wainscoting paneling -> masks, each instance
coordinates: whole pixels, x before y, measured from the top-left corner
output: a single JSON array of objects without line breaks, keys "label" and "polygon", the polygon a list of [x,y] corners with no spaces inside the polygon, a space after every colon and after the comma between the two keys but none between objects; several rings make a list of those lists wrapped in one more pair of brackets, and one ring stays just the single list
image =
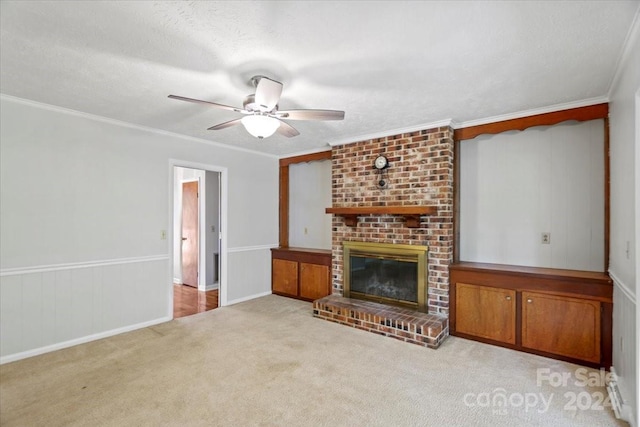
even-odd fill
[{"label": "wainscoting paneling", "polygon": [[[237,247],[228,249],[228,269],[229,273],[226,305],[230,305],[262,296],[267,295],[271,293],[271,248],[278,246],[274,245],[265,245],[246,247]],[[238,293],[241,289],[243,293]]]},{"label": "wainscoting paneling", "polygon": [[[636,342],[636,295],[625,284],[621,282],[615,274],[609,273],[614,281],[613,306],[613,363],[618,379],[618,385],[626,407],[622,407],[625,415],[630,416],[638,413],[637,402],[637,391],[634,384],[637,374],[637,362],[638,358]],[[638,420],[629,420],[632,426],[638,426]]]},{"label": "wainscoting paneling", "polygon": [[[105,336],[140,325],[171,319],[167,309],[167,300],[171,284],[167,283],[167,256],[157,256],[104,261],[92,263],[69,264],[5,270],[0,273],[0,364]],[[159,290],[167,288],[167,293]]]},{"label": "wainscoting paneling", "polygon": [[0,277],[0,357],[4,354],[10,354],[20,351],[22,344],[22,324],[21,320],[22,282],[22,277],[12,276]]}]

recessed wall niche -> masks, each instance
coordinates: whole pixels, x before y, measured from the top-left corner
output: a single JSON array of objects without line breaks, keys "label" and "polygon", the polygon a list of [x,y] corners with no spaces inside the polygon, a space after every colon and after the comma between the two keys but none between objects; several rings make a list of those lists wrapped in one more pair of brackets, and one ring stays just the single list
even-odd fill
[{"label": "recessed wall niche", "polygon": [[311,162],[299,163],[289,165],[289,246],[294,247],[320,249],[331,249],[331,215],[325,214],[325,208],[331,205],[331,160],[319,160]]},{"label": "recessed wall niche", "polygon": [[[605,244],[604,121],[599,119],[581,122],[570,121],[551,126],[539,126],[520,131],[514,131],[482,136],[460,142],[460,259],[465,261],[592,271],[605,271]],[[549,243],[543,243],[543,233],[549,233]]]}]

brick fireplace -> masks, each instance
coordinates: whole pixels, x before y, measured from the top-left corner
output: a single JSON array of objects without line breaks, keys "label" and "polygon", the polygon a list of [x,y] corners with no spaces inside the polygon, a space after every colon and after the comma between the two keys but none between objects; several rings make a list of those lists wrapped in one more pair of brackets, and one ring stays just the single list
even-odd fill
[{"label": "brick fireplace", "polygon": [[[335,146],[332,150],[332,207],[349,208],[396,206],[434,206],[435,210],[433,214],[422,216],[417,224],[409,225],[401,215],[367,214],[359,216],[356,225],[339,215],[334,215],[332,222],[332,272],[334,297],[342,295],[344,282],[343,241],[350,241],[410,245],[420,245],[428,247],[426,314],[446,319],[449,311],[449,280],[448,267],[453,259],[454,232],[453,227],[453,157],[454,153],[453,129],[447,126]],[[380,174],[373,166],[374,159],[381,154],[388,158],[390,167],[384,171],[385,188],[381,189],[378,185]],[[442,335],[448,335],[448,323],[442,329]]]}]

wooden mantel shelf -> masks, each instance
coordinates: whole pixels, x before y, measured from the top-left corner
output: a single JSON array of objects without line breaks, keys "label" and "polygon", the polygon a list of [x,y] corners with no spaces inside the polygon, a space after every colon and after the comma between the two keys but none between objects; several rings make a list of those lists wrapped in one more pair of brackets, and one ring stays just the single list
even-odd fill
[{"label": "wooden mantel shelf", "polygon": [[326,208],[326,213],[338,215],[344,217],[346,226],[357,226],[359,215],[396,215],[405,217],[405,223],[408,228],[418,228],[420,225],[420,217],[437,213],[437,206],[370,206],[366,207],[336,207]]}]

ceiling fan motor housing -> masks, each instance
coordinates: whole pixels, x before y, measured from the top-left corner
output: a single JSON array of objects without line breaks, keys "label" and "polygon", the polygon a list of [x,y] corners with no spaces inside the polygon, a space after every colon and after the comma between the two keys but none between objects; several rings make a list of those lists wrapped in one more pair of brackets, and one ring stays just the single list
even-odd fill
[{"label": "ceiling fan motor housing", "polygon": [[255,94],[251,94],[247,96],[246,96],[243,102],[243,108],[248,111],[257,112],[265,112],[265,113],[277,111],[278,107],[278,105],[275,106],[272,111],[266,111],[264,107],[259,104],[255,102]]}]

